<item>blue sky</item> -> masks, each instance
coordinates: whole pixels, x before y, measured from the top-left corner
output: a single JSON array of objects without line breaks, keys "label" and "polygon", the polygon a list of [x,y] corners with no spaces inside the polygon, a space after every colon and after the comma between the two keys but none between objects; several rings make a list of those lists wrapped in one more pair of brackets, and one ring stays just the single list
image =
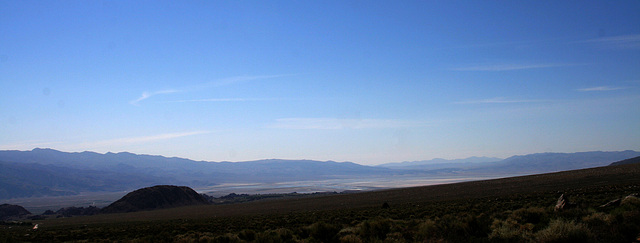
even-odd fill
[{"label": "blue sky", "polygon": [[29,150],[38,147],[65,151],[128,152],[174,156],[211,161],[240,161],[271,158],[351,161],[363,164],[476,156],[508,157],[512,155],[543,152],[570,152],[600,150],[640,150],[640,1],[197,1],[0,1],[0,149]]}]

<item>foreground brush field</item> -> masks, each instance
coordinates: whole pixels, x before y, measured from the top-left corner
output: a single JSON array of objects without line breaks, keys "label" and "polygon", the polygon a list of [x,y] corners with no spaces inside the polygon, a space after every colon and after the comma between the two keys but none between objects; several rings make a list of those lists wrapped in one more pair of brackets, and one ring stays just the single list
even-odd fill
[{"label": "foreground brush field", "polygon": [[[640,192],[640,164],[632,164],[520,177],[368,192],[364,193],[258,201],[238,204],[196,206],[143,212],[38,220],[22,224],[0,225],[0,242],[28,241],[35,242],[83,241],[194,242],[526,242],[638,242],[640,230],[640,198],[628,195]],[[556,201],[562,193],[569,199],[568,208],[555,210]],[[622,199],[605,208],[600,206],[614,199]],[[38,230],[33,230],[34,224],[38,224]]]}]

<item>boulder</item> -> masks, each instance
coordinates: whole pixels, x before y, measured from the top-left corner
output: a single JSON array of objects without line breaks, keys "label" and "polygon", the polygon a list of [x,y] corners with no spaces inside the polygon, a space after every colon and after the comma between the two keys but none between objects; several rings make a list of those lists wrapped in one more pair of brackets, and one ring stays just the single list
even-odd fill
[{"label": "boulder", "polygon": [[599,206],[601,208],[614,207],[620,206],[622,204],[635,202],[640,201],[638,198],[638,193],[633,193],[623,198],[618,198],[610,201],[603,205]]},{"label": "boulder", "polygon": [[608,202],[607,203],[600,206],[599,206],[600,208],[615,207],[619,206],[622,200],[618,198],[619,199],[615,199]]},{"label": "boulder", "polygon": [[561,194],[557,201],[554,211],[561,211],[567,209],[576,207],[576,204],[569,201],[569,198],[563,194]]}]

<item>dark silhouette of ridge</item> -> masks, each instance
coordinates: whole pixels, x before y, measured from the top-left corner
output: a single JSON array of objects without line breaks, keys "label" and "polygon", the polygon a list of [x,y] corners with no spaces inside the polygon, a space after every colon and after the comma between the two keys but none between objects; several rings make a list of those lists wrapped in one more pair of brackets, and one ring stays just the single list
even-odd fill
[{"label": "dark silhouette of ridge", "polygon": [[190,188],[185,186],[161,185],[139,189],[129,193],[120,199],[101,210],[102,213],[120,213],[140,211],[187,206],[209,204],[208,200]]},{"label": "dark silhouette of ridge", "polygon": [[610,164],[611,166],[620,165],[631,164],[640,163],[640,156],[632,158],[631,158],[615,162]]}]

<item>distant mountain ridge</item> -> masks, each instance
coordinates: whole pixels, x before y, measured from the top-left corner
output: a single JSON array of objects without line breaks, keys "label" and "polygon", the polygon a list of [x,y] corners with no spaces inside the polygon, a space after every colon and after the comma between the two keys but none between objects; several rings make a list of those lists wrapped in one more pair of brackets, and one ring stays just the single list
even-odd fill
[{"label": "distant mountain ridge", "polygon": [[0,199],[23,197],[54,196],[74,195],[81,192],[122,191],[162,184],[179,184],[195,188],[210,186],[222,183],[270,183],[311,180],[346,179],[392,176],[439,176],[483,173],[497,175],[530,174],[604,166],[617,161],[640,156],[640,152],[635,151],[562,153],[543,153],[514,156],[498,161],[490,161],[497,158],[475,157],[458,160],[436,160],[374,166],[367,166],[349,162],[269,159],[243,162],[209,162],[150,155],[139,155],[127,152],[102,154],[93,152],[70,153],[49,149],[34,149],[30,151],[0,150]]},{"label": "distant mountain ridge", "polygon": [[138,187],[145,186],[149,184],[157,184],[171,180],[171,178],[160,178],[142,174],[136,174],[125,172],[118,173],[110,171],[89,170],[65,167],[49,164],[6,162],[0,161],[0,198],[51,196],[59,196],[74,195],[84,191],[119,191],[131,189],[131,187]]},{"label": "distant mountain ridge", "polygon": [[473,156],[468,158],[460,159],[449,159],[437,158],[429,160],[413,161],[396,162],[392,163],[385,163],[376,166],[389,167],[405,166],[414,165],[438,164],[441,163],[474,163],[493,162],[503,160],[502,158],[492,157],[483,157]]},{"label": "distant mountain ridge", "polygon": [[640,163],[640,156],[632,158],[631,158],[619,161],[612,163],[611,162],[611,166],[620,165],[629,164]]},{"label": "distant mountain ridge", "polygon": [[393,173],[390,169],[365,166],[349,162],[301,160],[280,160],[276,159],[241,162],[209,162],[149,155],[139,155],[126,152],[101,154],[93,152],[63,152],[51,149],[34,149],[30,151],[0,151],[0,169],[7,173],[0,173],[0,199],[5,199],[18,197],[74,195],[84,191],[121,191],[161,184],[179,184],[193,187],[212,186],[220,183],[249,182],[276,182],[378,176]]},{"label": "distant mountain ridge", "polygon": [[487,170],[501,170],[506,172],[515,171],[527,171],[530,173],[541,173],[580,169],[596,167],[602,166],[606,166],[614,162],[634,157],[640,156],[640,153],[632,150],[605,152],[599,151],[568,153],[539,153],[524,155],[513,156],[498,162],[489,167],[482,169]]},{"label": "distant mountain ridge", "polygon": [[598,151],[567,153],[538,153],[512,156],[505,159],[486,157],[471,157],[464,159],[449,160],[443,159],[435,159],[431,160],[382,164],[377,166],[387,168],[407,170],[436,171],[452,171],[470,173],[508,173],[525,174],[542,173],[605,166],[611,163],[629,158],[640,156],[640,153],[632,150],[616,151],[608,152]]},{"label": "distant mountain ridge", "polygon": [[463,159],[451,159],[451,160],[439,158],[434,159],[430,160],[414,161],[397,162],[393,163],[388,163],[377,165],[377,167],[391,168],[395,169],[416,170],[431,170],[448,168],[452,168],[452,166],[456,168],[467,168],[471,167],[476,166],[481,163],[487,163],[496,162],[504,159],[493,157],[478,157],[474,156]]},{"label": "distant mountain ridge", "polygon": [[[101,154],[93,152],[76,152],[70,153],[49,149],[36,149],[29,151],[0,151],[0,161],[53,165],[72,168],[116,172],[139,173],[162,178],[173,178],[183,183],[170,182],[174,184],[213,184],[205,181],[215,181],[214,183],[238,181],[238,176],[250,175],[260,182],[266,177],[275,177],[286,175],[295,177],[312,179],[336,176],[343,174],[359,173],[366,174],[388,172],[388,169],[370,167],[348,162],[301,160],[286,160],[274,159],[240,162],[215,162],[197,161],[181,158],[152,155],[139,155],[126,152]],[[276,177],[273,181],[280,181]]]}]

